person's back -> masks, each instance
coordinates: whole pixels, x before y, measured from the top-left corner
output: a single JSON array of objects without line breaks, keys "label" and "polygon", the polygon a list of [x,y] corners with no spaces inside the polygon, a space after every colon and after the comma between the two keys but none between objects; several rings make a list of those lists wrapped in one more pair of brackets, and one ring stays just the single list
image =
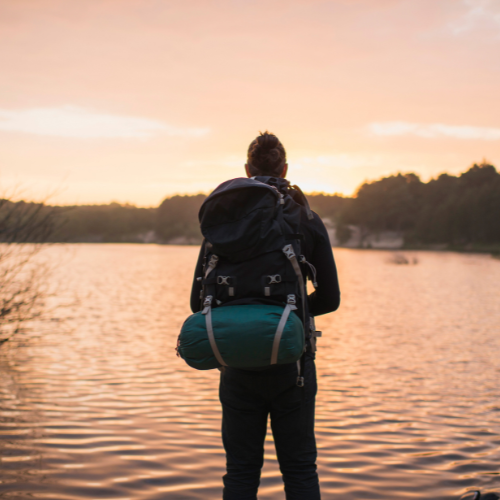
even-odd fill
[{"label": "person's back", "polygon": [[[314,420],[315,398],[317,389],[315,365],[315,339],[307,341],[307,348],[301,363],[304,385],[297,384],[298,367],[295,363],[273,366],[263,370],[249,370],[226,367],[221,370],[220,397],[223,411],[222,434],[227,461],[227,473],[224,477],[224,500],[255,500],[260,481],[268,414],[271,418],[271,424],[277,455],[284,481],[287,500],[315,500],[320,498],[316,461],[317,454],[314,432]],[[309,315],[313,317],[336,310],[340,302],[340,294],[335,264],[327,232],[319,216],[301,206],[301,253],[316,271],[316,291],[307,297]],[[276,136],[266,132],[258,137],[250,144],[246,169],[247,176],[285,189],[289,183],[285,179],[287,171],[286,152]],[[201,283],[195,278],[202,275],[203,261],[206,249],[203,244],[196,268],[191,297],[191,307],[194,313],[200,310]],[[302,196],[300,192],[291,191],[298,198]]]}]

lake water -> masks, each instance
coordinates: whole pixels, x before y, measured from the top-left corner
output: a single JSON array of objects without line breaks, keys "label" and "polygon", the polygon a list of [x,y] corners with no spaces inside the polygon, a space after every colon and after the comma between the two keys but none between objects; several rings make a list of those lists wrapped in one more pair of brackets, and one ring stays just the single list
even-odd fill
[{"label": "lake water", "polygon": [[[221,414],[218,399],[218,371],[199,372],[188,367],[173,351],[181,324],[190,312],[188,305],[192,274],[198,250],[193,247],[142,245],[53,245],[44,256],[58,266],[52,277],[64,306],[13,345],[0,348],[0,499],[26,499],[205,500],[220,499],[225,460],[220,437]],[[317,319],[317,327],[322,330],[317,360],[319,383],[316,430],[319,452],[318,463],[323,499],[456,499],[470,488],[500,491],[500,261],[489,256],[431,252],[404,252],[416,265],[391,264],[392,253],[383,251],[335,249],[343,300],[338,312]],[[259,500],[285,499],[271,437],[269,433]]]}]

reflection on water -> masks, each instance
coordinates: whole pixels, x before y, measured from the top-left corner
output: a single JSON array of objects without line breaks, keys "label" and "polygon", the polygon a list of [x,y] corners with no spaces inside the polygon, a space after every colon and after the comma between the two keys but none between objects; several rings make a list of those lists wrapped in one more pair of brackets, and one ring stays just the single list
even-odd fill
[{"label": "reflection on water", "polygon": [[[71,307],[60,310],[59,317],[38,325],[32,340],[0,350],[0,439],[1,471],[0,498],[177,500],[221,498],[221,477],[225,466],[221,443],[217,371],[197,372],[175,356],[174,348],[178,332],[185,317],[197,248],[130,245],[75,245],[49,248],[53,262],[62,262],[54,279],[64,281]],[[342,304],[338,313],[318,318],[318,327],[324,331],[318,355],[319,390],[317,408],[317,430],[320,480],[324,499],[455,499],[468,488],[498,490],[500,486],[500,384],[500,262],[487,256],[446,253],[409,252],[407,257],[418,260],[418,266],[392,266],[385,251],[335,250],[341,280]],[[260,500],[284,499],[272,441],[268,436]]]}]

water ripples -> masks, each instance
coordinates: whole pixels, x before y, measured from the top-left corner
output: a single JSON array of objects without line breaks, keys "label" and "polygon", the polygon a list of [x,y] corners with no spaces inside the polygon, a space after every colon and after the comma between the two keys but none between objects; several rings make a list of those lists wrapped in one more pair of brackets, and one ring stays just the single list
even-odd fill
[{"label": "water ripples", "polygon": [[[197,249],[189,247],[162,247],[150,245],[62,245],[49,248],[50,258],[62,263],[53,278],[65,286],[59,299],[67,305],[54,320],[40,323],[33,332],[0,352],[0,446],[1,468],[0,499],[45,499],[188,500],[220,498],[225,459],[221,443],[217,371],[199,372],[191,369],[174,354],[177,333],[188,312],[188,299]],[[500,263],[486,256],[419,252],[417,266],[388,265],[386,252],[341,250],[335,251],[343,294],[341,310],[316,321],[324,333],[317,359],[319,381],[316,420],[321,487],[324,499],[457,499],[466,489],[500,490],[500,391],[498,381],[500,373]],[[270,432],[266,441],[265,462],[259,498],[265,500],[285,498]]]}]

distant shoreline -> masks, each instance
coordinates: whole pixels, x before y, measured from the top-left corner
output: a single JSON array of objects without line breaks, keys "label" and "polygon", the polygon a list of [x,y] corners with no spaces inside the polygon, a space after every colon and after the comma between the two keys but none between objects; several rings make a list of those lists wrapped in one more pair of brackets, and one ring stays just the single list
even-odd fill
[{"label": "distant shoreline", "polygon": [[[436,252],[447,252],[477,254],[490,254],[494,257],[500,259],[500,245],[488,247],[477,246],[470,248],[453,245],[446,246],[444,245],[410,245],[397,248],[391,247],[350,246],[340,245],[331,245],[335,249],[345,249],[363,251],[367,250],[400,253],[415,251]],[[152,242],[130,241],[107,241],[103,242],[95,241],[56,241],[44,243],[48,245],[128,245],[155,245],[160,246],[199,247],[202,243],[182,243],[174,242],[168,243]]]}]

